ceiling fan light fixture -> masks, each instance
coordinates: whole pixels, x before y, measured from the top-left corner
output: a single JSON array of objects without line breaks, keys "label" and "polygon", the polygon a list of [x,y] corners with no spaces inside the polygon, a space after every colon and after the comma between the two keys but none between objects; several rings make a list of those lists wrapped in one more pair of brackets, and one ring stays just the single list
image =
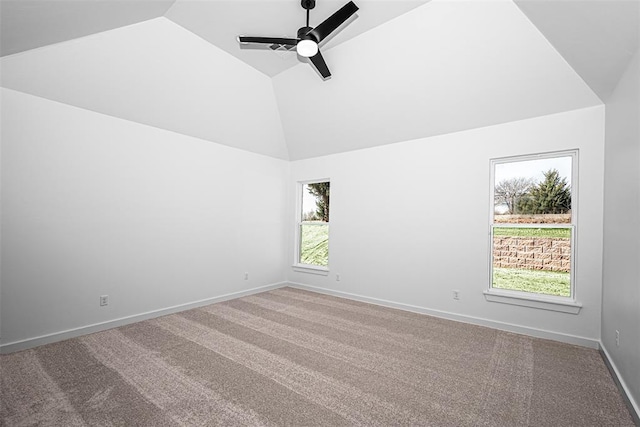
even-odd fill
[{"label": "ceiling fan light fixture", "polygon": [[315,56],[318,52],[318,45],[315,41],[308,39],[302,40],[298,42],[296,46],[296,50],[299,55],[303,57],[307,57],[307,58]]}]

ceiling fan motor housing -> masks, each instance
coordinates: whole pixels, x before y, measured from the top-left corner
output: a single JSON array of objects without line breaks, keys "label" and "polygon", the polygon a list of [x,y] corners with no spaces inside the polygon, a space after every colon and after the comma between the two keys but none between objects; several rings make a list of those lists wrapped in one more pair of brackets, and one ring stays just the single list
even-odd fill
[{"label": "ceiling fan motor housing", "polygon": [[303,40],[311,40],[317,43],[319,41],[309,32],[314,28],[306,26],[299,29],[298,28],[297,35],[298,39]]}]

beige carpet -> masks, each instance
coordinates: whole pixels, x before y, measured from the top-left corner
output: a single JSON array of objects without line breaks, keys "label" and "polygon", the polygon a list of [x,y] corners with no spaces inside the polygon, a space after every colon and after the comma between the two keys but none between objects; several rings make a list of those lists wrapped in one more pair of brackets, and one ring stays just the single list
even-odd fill
[{"label": "beige carpet", "polygon": [[630,426],[634,424],[612,379],[597,351],[289,288],[283,288],[7,355],[1,356],[1,425],[110,425],[123,426],[224,425],[274,425],[305,426],[313,425],[514,426]]}]

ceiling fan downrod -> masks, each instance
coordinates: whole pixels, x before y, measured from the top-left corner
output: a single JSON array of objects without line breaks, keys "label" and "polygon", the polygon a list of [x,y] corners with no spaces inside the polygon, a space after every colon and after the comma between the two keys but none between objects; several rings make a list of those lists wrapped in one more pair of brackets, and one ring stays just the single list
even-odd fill
[{"label": "ceiling fan downrod", "polygon": [[306,27],[309,27],[309,21],[310,13],[309,11],[315,7],[315,0],[301,0],[301,5],[305,10],[306,8]]}]

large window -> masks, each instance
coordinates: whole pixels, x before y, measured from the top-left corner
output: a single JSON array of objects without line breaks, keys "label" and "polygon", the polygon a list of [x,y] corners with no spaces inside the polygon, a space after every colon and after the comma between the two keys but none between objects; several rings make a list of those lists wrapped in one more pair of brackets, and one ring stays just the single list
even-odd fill
[{"label": "large window", "polygon": [[329,247],[330,181],[325,181],[318,182],[298,183],[299,199],[297,216],[296,245],[296,266],[301,267],[310,267],[314,269],[327,269],[329,261]]},{"label": "large window", "polygon": [[505,158],[492,160],[492,196],[491,233],[490,294],[507,295],[521,299],[535,299],[562,302],[575,302],[575,282],[574,278],[576,201],[577,178],[576,173],[577,151],[564,152]]}]

